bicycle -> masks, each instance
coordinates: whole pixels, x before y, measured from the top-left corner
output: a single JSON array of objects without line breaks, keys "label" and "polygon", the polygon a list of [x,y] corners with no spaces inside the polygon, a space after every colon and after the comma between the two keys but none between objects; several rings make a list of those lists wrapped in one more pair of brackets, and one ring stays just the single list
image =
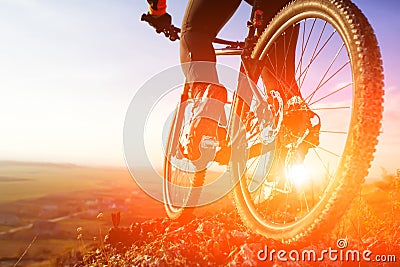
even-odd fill
[{"label": "bicycle", "polygon": [[[247,79],[240,79],[231,103],[229,119],[226,126],[229,137],[223,142],[216,143],[205,139],[201,146],[215,156],[211,160],[228,166],[235,185],[233,193],[237,210],[244,224],[250,229],[262,235],[288,243],[304,238],[311,238],[332,228],[332,224],[341,218],[358,192],[368,173],[380,132],[383,108],[383,71],[380,51],[373,29],[361,11],[350,0],[295,0],[282,9],[268,24],[262,23],[262,14],[255,3],[247,26],[249,30],[247,37],[242,43],[218,39],[214,42],[228,46],[216,50],[216,55],[241,55],[241,71]],[[164,203],[167,214],[172,219],[189,218],[198,199],[205,179],[207,168],[196,169],[185,154],[183,147],[192,115],[190,111],[193,101],[189,87],[185,86],[170,129],[164,165]],[[292,43],[293,35],[297,35],[295,56],[295,75],[295,80],[289,84],[286,75],[288,63],[288,47]],[[172,40],[179,39],[179,29],[172,26],[163,33]],[[284,62],[280,64],[270,58],[277,55],[280,48],[284,51]],[[301,93],[285,100],[286,94],[297,85]],[[229,151],[229,160],[217,158],[220,151]],[[149,19],[144,15],[141,20]]]}]

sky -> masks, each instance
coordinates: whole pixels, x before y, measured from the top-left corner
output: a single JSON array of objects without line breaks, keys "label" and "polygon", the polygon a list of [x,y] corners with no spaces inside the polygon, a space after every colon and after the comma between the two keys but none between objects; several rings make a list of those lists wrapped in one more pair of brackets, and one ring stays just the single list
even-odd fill
[{"label": "sky", "polygon": [[[146,81],[159,72],[179,63],[179,45],[164,38],[140,20],[140,15],[148,11],[146,1],[127,0],[0,0],[0,160],[11,160],[57,162],[90,165],[124,166],[122,134],[126,111],[135,93]],[[400,41],[398,16],[400,2],[393,0],[356,0],[356,4],[362,9],[375,29],[382,52],[385,72],[385,108],[383,128],[371,175],[379,175],[382,166],[391,172],[400,167],[398,160],[400,141],[399,111],[400,95],[400,86],[398,45]],[[245,23],[248,18],[249,6],[244,3],[219,35],[228,39],[242,40],[246,33]],[[170,1],[168,8],[175,25],[180,25],[186,1]],[[235,61],[226,60],[221,62],[236,65]]]}]

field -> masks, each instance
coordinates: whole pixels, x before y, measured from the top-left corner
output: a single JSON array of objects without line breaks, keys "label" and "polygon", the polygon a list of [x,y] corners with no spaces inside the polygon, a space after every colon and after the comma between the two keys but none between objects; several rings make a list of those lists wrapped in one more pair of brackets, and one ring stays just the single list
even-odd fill
[{"label": "field", "polygon": [[397,266],[400,258],[400,180],[393,175],[384,174],[381,181],[370,184],[365,184],[359,194],[351,204],[350,208],[342,220],[331,222],[331,231],[320,232],[312,239],[304,239],[288,244],[283,244],[278,241],[261,236],[245,227],[232,207],[226,206],[226,211],[204,214],[186,223],[181,223],[163,219],[145,221],[128,228],[115,227],[111,230],[108,244],[99,246],[92,250],[87,250],[83,257],[72,262],[81,266],[93,265],[132,266],[264,266],[374,266]]},{"label": "field", "polygon": [[[227,197],[221,200],[215,205],[198,209],[196,213],[198,219],[184,227],[178,229],[174,223],[166,221],[162,203],[154,200],[140,190],[125,168],[96,168],[62,164],[27,163],[19,162],[0,162],[0,266],[13,266],[18,262],[18,266],[53,266],[63,262],[77,263],[85,256],[97,255],[99,262],[105,262],[114,256],[131,263],[140,264],[149,257],[157,264],[161,251],[171,251],[162,255],[163,259],[174,259],[176,253],[186,255],[177,242],[188,238],[186,246],[197,251],[196,257],[203,255],[211,265],[226,264],[241,257],[241,250],[250,245],[246,253],[256,254],[251,248],[251,243],[244,243],[240,236],[246,236],[258,244],[263,241],[279,245],[246,231],[235,214],[231,200]],[[319,247],[323,242],[330,244],[338,238],[347,237],[352,244],[362,247],[376,248],[383,253],[397,255],[400,247],[400,208],[399,181],[394,175],[384,174],[381,181],[364,185],[362,190],[343,220],[332,225],[333,231],[329,240],[307,245]],[[103,242],[105,236],[112,227],[111,213],[121,212],[120,228],[134,236],[134,243],[129,254],[134,261],[124,259],[118,248],[106,247]],[[215,249],[215,243],[224,242],[224,235],[214,236],[225,231],[232,241],[223,248],[228,251],[223,255],[220,249]],[[211,231],[192,232],[208,225]],[[133,229],[140,229],[141,234],[136,236],[132,234]],[[198,243],[190,242],[190,238],[200,239]],[[183,262],[192,260],[189,254]],[[178,236],[169,240],[171,233]],[[210,249],[210,243],[214,244]]]},{"label": "field", "polygon": [[[94,168],[62,164],[27,163],[19,162],[0,162],[0,266],[13,266],[24,252],[29,244],[34,241],[21,262],[21,266],[36,265],[42,261],[44,267],[50,263],[54,265],[54,259],[58,256],[81,248],[81,241],[77,240],[77,228],[82,227],[83,240],[87,246],[100,242],[111,226],[110,212],[122,211],[123,215],[121,225],[127,226],[134,221],[142,221],[151,217],[163,217],[162,205],[148,197],[137,187],[127,170],[122,168]],[[101,212],[105,220],[96,219]]]},{"label": "field", "polygon": [[0,203],[10,202],[16,200],[37,198],[47,195],[49,192],[54,193],[69,193],[72,191],[100,189],[109,187],[122,182],[126,185],[133,183],[125,169],[105,169],[84,167],[67,164],[28,163],[22,162],[0,162],[0,180],[1,188]]}]

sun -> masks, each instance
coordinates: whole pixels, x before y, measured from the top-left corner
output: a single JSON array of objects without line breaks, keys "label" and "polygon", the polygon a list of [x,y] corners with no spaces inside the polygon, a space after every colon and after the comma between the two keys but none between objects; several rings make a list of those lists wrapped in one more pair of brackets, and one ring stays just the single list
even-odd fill
[{"label": "sun", "polygon": [[296,188],[301,188],[305,186],[311,181],[311,177],[310,174],[304,165],[305,164],[296,164],[289,166],[287,172],[287,176],[292,183],[293,183]]}]

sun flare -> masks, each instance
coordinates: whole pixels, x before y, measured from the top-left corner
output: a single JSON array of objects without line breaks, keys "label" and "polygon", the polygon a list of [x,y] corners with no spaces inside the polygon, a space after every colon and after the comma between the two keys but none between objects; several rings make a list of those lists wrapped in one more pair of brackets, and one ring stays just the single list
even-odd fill
[{"label": "sun flare", "polygon": [[311,181],[311,177],[309,172],[303,164],[295,164],[291,166],[288,169],[287,175],[290,181],[298,188],[304,187],[306,185]]}]

